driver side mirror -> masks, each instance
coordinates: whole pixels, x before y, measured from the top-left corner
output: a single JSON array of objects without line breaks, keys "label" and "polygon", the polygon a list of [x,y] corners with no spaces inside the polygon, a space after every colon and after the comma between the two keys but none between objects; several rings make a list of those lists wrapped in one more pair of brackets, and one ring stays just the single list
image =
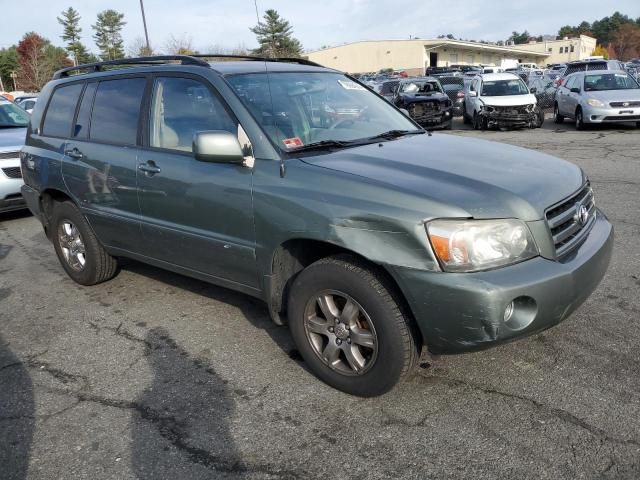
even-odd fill
[{"label": "driver side mirror", "polygon": [[537,92],[537,88],[535,87],[531,87],[530,89],[530,93],[535,94]]},{"label": "driver side mirror", "polygon": [[193,141],[193,154],[197,160],[205,162],[220,163],[237,164],[241,165],[244,161],[244,157],[242,149],[237,137],[229,132],[216,130],[214,131],[201,131],[195,133]]},{"label": "driver side mirror", "polygon": [[574,87],[569,90],[573,93],[581,93],[581,92],[580,88]]},{"label": "driver side mirror", "polygon": [[472,90],[470,90],[467,95],[467,96],[472,97],[477,97],[477,92]]}]

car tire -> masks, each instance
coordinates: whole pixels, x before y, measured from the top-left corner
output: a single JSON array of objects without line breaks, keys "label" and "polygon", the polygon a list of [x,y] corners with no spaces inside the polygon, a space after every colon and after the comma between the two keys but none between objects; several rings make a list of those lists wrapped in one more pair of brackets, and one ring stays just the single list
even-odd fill
[{"label": "car tire", "polygon": [[543,126],[545,119],[545,114],[543,109],[538,107],[536,109],[536,115],[537,119],[536,123],[535,128],[540,128]]},{"label": "car tire", "polygon": [[306,268],[297,276],[291,288],[288,303],[288,322],[294,340],[306,364],[315,375],[329,385],[348,394],[364,397],[378,396],[390,390],[412,371],[419,357],[418,342],[412,319],[403,307],[394,289],[380,272],[355,256],[349,255],[338,255],[319,260]]},{"label": "car tire", "polygon": [[98,284],[113,278],[118,272],[118,264],[116,259],[107,253],[98,240],[87,221],[76,205],[69,201],[54,204],[52,219],[52,238],[57,256],[67,274],[77,283],[87,286]]},{"label": "car tire", "polygon": [[477,112],[474,112],[473,119],[473,126],[474,130],[480,130],[481,128],[480,118]]},{"label": "car tire", "polygon": [[640,130],[640,121],[636,122],[636,128],[639,128]]},{"label": "car tire", "polygon": [[562,124],[564,121],[564,116],[559,113],[559,108],[557,102],[554,106],[554,122],[557,124]]},{"label": "car tire", "polygon": [[585,125],[583,117],[583,113],[580,107],[576,110],[575,117],[575,124],[576,130],[580,131],[585,129]]},{"label": "car tire", "polygon": [[462,112],[463,119],[463,123],[466,125],[470,125],[471,123],[471,119],[467,114],[466,110],[466,106],[463,105],[463,114]]}]

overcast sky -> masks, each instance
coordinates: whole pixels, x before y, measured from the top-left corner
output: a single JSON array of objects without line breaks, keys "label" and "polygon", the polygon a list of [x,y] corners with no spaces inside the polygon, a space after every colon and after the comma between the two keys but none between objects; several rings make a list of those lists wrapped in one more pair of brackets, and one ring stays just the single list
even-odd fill
[{"label": "overcast sky", "polygon": [[[440,34],[451,33],[457,37],[493,41],[507,38],[513,30],[521,31],[526,29],[533,34],[555,34],[563,24],[577,24],[583,20],[592,21],[611,14],[615,9],[634,18],[640,17],[640,0],[617,0],[613,2],[598,0],[564,1],[441,0],[257,0],[261,16],[265,9],[274,8],[293,25],[295,35],[308,50],[357,40],[418,37],[433,38]],[[169,35],[191,37],[194,47],[203,52],[215,44],[231,48],[241,43],[250,48],[256,46],[255,38],[248,28],[256,24],[254,0],[144,0],[151,43],[154,48],[163,49]],[[99,11],[112,8],[124,13],[127,24],[123,31],[125,47],[144,34],[138,0],[2,0],[0,38],[0,47],[5,47],[17,42],[25,32],[33,30],[49,39],[55,44],[61,45],[61,27],[56,20],[61,11],[71,5],[80,12],[83,40],[91,51],[98,51],[93,42],[91,25]]]}]

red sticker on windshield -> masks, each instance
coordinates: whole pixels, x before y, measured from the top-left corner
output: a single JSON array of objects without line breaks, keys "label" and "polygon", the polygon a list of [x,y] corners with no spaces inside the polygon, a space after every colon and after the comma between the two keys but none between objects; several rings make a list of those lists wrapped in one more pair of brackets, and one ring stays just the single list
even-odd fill
[{"label": "red sticker on windshield", "polygon": [[299,137],[294,137],[292,138],[284,139],[283,142],[286,148],[293,148],[300,147],[304,145],[302,141]]}]

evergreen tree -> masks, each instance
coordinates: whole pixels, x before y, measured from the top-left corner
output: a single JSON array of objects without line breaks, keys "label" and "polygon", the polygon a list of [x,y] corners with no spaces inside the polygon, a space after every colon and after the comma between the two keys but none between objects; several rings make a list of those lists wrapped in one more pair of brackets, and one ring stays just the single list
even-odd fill
[{"label": "evergreen tree", "polygon": [[123,40],[121,35],[121,31],[126,22],[123,22],[124,14],[111,9],[98,13],[96,25],[91,25],[95,33],[93,37],[100,51],[100,58],[105,61],[123,58],[125,56]]},{"label": "evergreen tree", "polygon": [[80,17],[79,13],[72,7],[70,7],[61,13],[61,17],[57,17],[58,23],[63,26],[63,33],[61,37],[66,43],[66,49],[70,55],[75,65],[89,62],[89,54],[86,48],[81,41],[81,34],[82,30],[79,25]]},{"label": "evergreen tree", "polygon": [[265,12],[264,18],[264,22],[250,29],[256,36],[260,46],[252,52],[256,55],[267,57],[299,57],[302,53],[303,48],[300,42],[292,36],[293,28],[288,21],[280,17],[276,10],[270,9]]}]

